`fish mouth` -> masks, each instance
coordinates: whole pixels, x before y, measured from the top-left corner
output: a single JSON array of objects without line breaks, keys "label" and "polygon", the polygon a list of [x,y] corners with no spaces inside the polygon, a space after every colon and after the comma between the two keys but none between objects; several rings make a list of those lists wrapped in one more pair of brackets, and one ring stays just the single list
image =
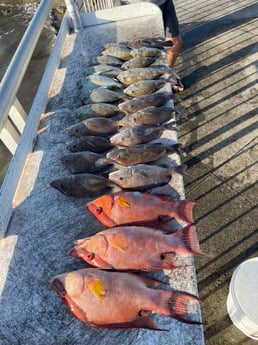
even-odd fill
[{"label": "fish mouth", "polygon": [[62,299],[65,299],[65,297],[67,293],[65,289],[62,281],[58,278],[54,278],[50,281],[50,285],[55,289]]},{"label": "fish mouth", "polygon": [[78,258],[79,257],[76,249],[74,248],[73,248],[69,250],[67,254],[70,256],[75,257],[73,258]]}]

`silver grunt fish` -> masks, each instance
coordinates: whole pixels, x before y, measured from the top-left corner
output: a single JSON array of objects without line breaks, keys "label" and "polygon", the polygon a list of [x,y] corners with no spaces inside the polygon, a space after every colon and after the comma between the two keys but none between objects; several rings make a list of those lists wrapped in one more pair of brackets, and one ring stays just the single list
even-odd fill
[{"label": "silver grunt fish", "polygon": [[145,67],[150,65],[156,61],[156,59],[152,57],[143,57],[139,56],[132,58],[121,65],[122,68],[126,70],[129,69],[136,68],[140,68]]},{"label": "silver grunt fish", "polygon": [[109,77],[114,78],[121,72],[123,71],[122,69],[116,66],[109,65],[105,64],[101,64],[99,65],[91,66],[86,68],[84,72],[84,75],[89,76],[87,75],[95,74],[99,74],[104,75]]},{"label": "silver grunt fish", "polygon": [[185,174],[186,165],[176,166],[168,168],[164,168],[159,166],[154,165],[140,164],[135,165],[123,168],[110,173],[109,174],[109,179],[113,182],[119,186],[124,189],[141,190],[146,190],[146,189],[164,185],[170,182],[171,179],[174,174],[186,175]]},{"label": "silver grunt fish", "polygon": [[174,111],[174,109],[168,106],[154,107],[156,106],[150,106],[131,114],[131,113],[127,114],[121,121],[123,124],[123,122],[128,125],[141,124],[157,125],[170,120],[172,119]]},{"label": "silver grunt fish", "polygon": [[163,79],[160,79],[156,80],[140,80],[130,85],[123,90],[124,94],[125,94],[132,97],[138,97],[144,95],[150,94],[165,86],[167,82],[167,81]]},{"label": "silver grunt fish", "polygon": [[106,154],[107,159],[113,162],[124,166],[128,166],[138,164],[152,162],[160,159],[168,153],[174,153],[181,154],[182,152],[181,145],[179,144],[170,145],[169,147],[161,144],[141,144],[123,148],[118,149],[114,149],[110,151]]},{"label": "silver grunt fish", "polygon": [[163,131],[167,129],[170,130],[177,130],[174,124],[170,123],[158,126],[152,125],[136,125],[129,128],[124,128],[118,133],[110,137],[111,144],[121,146],[131,146],[146,143],[152,140],[157,139],[162,135]]},{"label": "silver grunt fish", "polygon": [[94,89],[89,93],[88,97],[84,97],[83,100],[84,104],[99,103],[107,103],[122,99],[123,100],[128,100],[128,97],[127,97],[121,93],[115,92],[104,87],[99,87],[95,89]]},{"label": "silver grunt fish", "polygon": [[155,57],[166,56],[166,52],[161,49],[157,48],[149,47],[143,46],[145,47],[136,48],[131,51],[131,56],[134,57],[138,56]]},{"label": "silver grunt fish", "polygon": [[124,46],[118,45],[116,46],[110,47],[105,49],[100,53],[105,56],[106,55],[115,57],[122,60],[128,60],[132,58],[131,53],[130,55],[131,49]]},{"label": "silver grunt fish", "polygon": [[73,112],[73,115],[77,117],[78,119],[83,120],[94,117],[101,117],[99,116],[107,117],[111,117],[118,114],[119,113],[121,113],[117,106],[107,103],[91,103],[78,108]]},{"label": "silver grunt fish", "polygon": [[119,104],[118,107],[121,112],[132,113],[147,107],[150,106],[159,106],[163,105],[168,101],[174,99],[175,97],[172,92],[157,92],[152,94],[140,96],[131,100],[126,101]]}]

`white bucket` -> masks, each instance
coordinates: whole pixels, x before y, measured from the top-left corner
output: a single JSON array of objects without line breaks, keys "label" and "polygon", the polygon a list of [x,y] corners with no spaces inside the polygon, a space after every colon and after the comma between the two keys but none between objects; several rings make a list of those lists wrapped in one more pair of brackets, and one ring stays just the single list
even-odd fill
[{"label": "white bucket", "polygon": [[227,300],[227,310],[230,317],[234,325],[246,335],[253,339],[258,340],[258,257],[256,257],[245,261],[238,266],[234,272],[231,280],[229,290],[229,294]]}]

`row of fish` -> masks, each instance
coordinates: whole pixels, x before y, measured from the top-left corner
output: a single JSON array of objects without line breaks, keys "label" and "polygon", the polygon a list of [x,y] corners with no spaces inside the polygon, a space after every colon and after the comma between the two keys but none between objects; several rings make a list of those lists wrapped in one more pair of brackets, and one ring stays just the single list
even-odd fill
[{"label": "row of fish", "polygon": [[[89,325],[99,328],[115,329],[122,328],[145,328],[155,330],[165,330],[156,325],[151,318],[151,313],[155,312],[187,323],[196,324],[201,322],[190,319],[187,315],[187,304],[192,301],[199,302],[199,298],[189,293],[157,288],[165,282],[130,272],[151,272],[166,269],[175,269],[181,266],[177,259],[177,253],[188,255],[211,256],[202,252],[199,246],[192,210],[196,202],[192,200],[172,200],[170,195],[154,194],[143,190],[169,183],[174,172],[185,176],[185,166],[164,167],[156,162],[171,153],[184,154],[180,144],[171,145],[152,141],[159,138],[165,129],[174,130],[173,109],[165,104],[175,96],[170,92],[156,91],[167,82],[173,82],[174,75],[165,67],[145,67],[155,63],[157,57],[165,55],[164,48],[172,44],[161,38],[139,40],[105,45],[102,55],[94,59],[99,63],[86,69],[87,76],[79,85],[84,105],[75,111],[73,116],[82,121],[66,129],[67,134],[75,138],[65,146],[71,153],[64,155],[61,159],[63,165],[72,175],[52,180],[51,185],[66,195],[78,197],[92,197],[102,194],[95,199],[87,203],[86,208],[107,228],[89,237],[77,240],[68,254],[81,259],[94,267],[56,275],[50,282],[65,303],[68,309],[76,318]],[[174,226],[174,221],[189,223],[178,232]]]},{"label": "row of fish", "polygon": [[[201,322],[190,319],[187,315],[187,304],[191,301],[199,301],[198,297],[185,292],[173,290],[155,289],[164,282],[132,273],[137,271],[150,272],[165,269],[175,269],[181,267],[176,258],[177,253],[211,257],[211,255],[203,253],[200,249],[192,216],[192,208],[196,202],[189,200],[171,201],[169,195],[159,195],[137,192],[121,192],[112,194],[103,195],[87,204],[89,211],[96,216],[98,220],[109,228],[89,237],[77,240],[73,248],[69,251],[69,255],[80,258],[94,267],[82,269],[57,275],[51,280],[51,284],[65,302],[68,309],[73,315],[86,324],[99,328],[115,329],[122,328],[145,328],[155,330],[164,330],[156,325],[151,318],[151,311],[191,324],[197,324]],[[177,232],[170,227],[170,233],[158,225],[167,221],[167,217],[189,222],[189,224]]]}]

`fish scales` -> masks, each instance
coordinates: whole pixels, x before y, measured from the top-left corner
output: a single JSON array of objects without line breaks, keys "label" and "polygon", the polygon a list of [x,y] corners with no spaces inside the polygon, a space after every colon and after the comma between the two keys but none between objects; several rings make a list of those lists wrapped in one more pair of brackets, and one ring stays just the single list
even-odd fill
[{"label": "fish scales", "polygon": [[148,142],[155,139],[159,138],[162,134],[164,130],[168,129],[172,130],[176,130],[176,129],[173,124],[168,123],[170,124],[157,126],[153,125],[134,125],[134,126],[122,129],[120,132],[110,137],[110,140],[111,144],[121,146],[130,146],[147,143]]},{"label": "fish scales", "polygon": [[78,138],[83,136],[90,135],[108,136],[116,131],[116,129],[120,126],[120,122],[119,121],[115,121],[107,118],[99,117],[93,117],[95,118],[90,118],[71,126],[66,129],[66,133],[71,136],[74,136]]},{"label": "fish scales", "polygon": [[99,74],[114,78],[121,72],[123,71],[123,69],[119,67],[105,64],[101,64],[99,65],[91,66],[86,68],[84,71],[84,75],[89,76],[87,75],[95,74]]},{"label": "fish scales", "polygon": [[89,151],[81,151],[83,152],[78,152],[67,154],[61,157],[61,161],[65,168],[69,170],[72,174],[79,173],[88,173],[100,171],[102,169],[112,164],[104,155],[99,154]]},{"label": "fish scales", "polygon": [[198,202],[193,200],[183,200],[171,201],[171,197],[168,195],[160,195],[136,191],[124,191],[116,193],[103,195],[87,204],[87,207],[90,212],[94,214],[97,219],[106,226],[109,227],[136,222],[155,221],[161,217],[166,217],[168,216],[174,218],[179,221],[190,223],[194,223],[192,214],[193,206]]},{"label": "fish scales", "polygon": [[165,168],[155,165],[140,164],[136,164],[128,167],[122,168],[113,172],[109,173],[109,179],[116,184],[122,188],[125,189],[144,190],[169,183],[171,179],[174,174],[179,174],[183,175],[186,167],[185,165],[174,167],[169,168]]},{"label": "fish scales", "polygon": [[107,103],[91,103],[93,104],[88,104],[80,107],[76,109],[73,113],[73,117],[74,116],[81,120],[85,120],[92,117],[97,117],[101,116],[106,117],[111,117],[121,113],[117,106]]},{"label": "fish scales", "polygon": [[164,74],[166,74],[165,73],[164,69],[160,68],[150,67],[147,67],[143,68],[134,68],[128,69],[118,74],[116,78],[122,83],[125,85],[130,85],[137,82],[141,80],[151,80],[156,78]]},{"label": "fish scales", "polygon": [[155,125],[158,125],[168,121],[172,119],[172,116],[174,112],[174,109],[168,106],[164,106],[160,107],[151,106],[140,110],[134,113],[130,113],[125,116],[124,117],[121,121],[127,124],[132,126],[134,124]]},{"label": "fish scales", "polygon": [[113,102],[119,100],[128,100],[128,97],[121,93],[110,90],[104,87],[98,87],[88,92],[90,93],[85,96],[83,96],[83,100],[84,104],[97,103],[106,103]]},{"label": "fish scales", "polygon": [[[126,69],[124,70],[135,68],[140,68],[145,67],[150,65],[156,61],[156,58],[150,57],[143,57],[139,56],[132,58],[121,65],[121,68]],[[118,72],[117,76],[119,74]],[[120,72],[122,72],[121,70]]]},{"label": "fish scales", "polygon": [[94,195],[98,195],[105,192],[112,191],[114,184],[109,180],[101,176],[88,173],[84,173],[82,174],[78,174],[61,177],[50,180],[50,186],[56,189],[63,194],[67,196],[83,198],[86,197],[91,197]]},{"label": "fish scales", "polygon": [[57,275],[51,279],[51,285],[57,292],[65,303],[68,309],[76,318],[89,325],[99,328],[119,329],[120,328],[144,328],[156,330],[161,330],[150,318],[150,312],[152,311],[166,316],[175,318],[183,322],[195,324],[200,324],[200,322],[190,319],[187,313],[187,306],[189,302],[194,301],[198,302],[199,298],[191,294],[185,292],[173,290],[154,289],[161,284],[159,281],[125,272],[107,272],[93,268],[88,268]]},{"label": "fish scales", "polygon": [[164,105],[167,101],[174,99],[174,96],[172,92],[156,92],[152,94],[140,96],[131,100],[128,100],[119,104],[118,107],[121,112],[129,113],[133,113],[138,111],[149,106],[160,106]]},{"label": "fish scales", "polygon": [[102,269],[129,270],[145,271],[150,272],[165,269],[173,269],[181,266],[177,262],[175,253],[188,254],[193,255],[210,257],[210,255],[203,253],[200,249],[195,227],[194,225],[190,225],[171,234],[166,234],[159,230],[153,230],[152,228],[141,226],[118,226],[114,228],[110,228],[100,232],[90,237],[76,241],[74,247],[69,251],[69,255],[80,258],[91,265]]},{"label": "fish scales", "polygon": [[131,146],[132,147],[117,148],[110,151],[106,154],[106,158],[111,161],[118,164],[125,166],[129,166],[143,163],[152,162],[160,159],[168,153],[175,153],[179,155],[183,153],[182,146],[181,144],[167,145],[160,143],[154,144],[142,144]]},{"label": "fish scales", "polygon": [[67,150],[71,151],[72,152],[91,151],[97,153],[101,153],[109,149],[113,146],[110,141],[110,140],[104,137],[98,136],[83,136],[67,143],[66,146]]},{"label": "fish scales", "polygon": [[123,90],[124,94],[125,94],[132,97],[136,97],[153,93],[154,92],[163,87],[168,82],[165,80],[159,79],[161,80],[140,80],[130,85]]}]

